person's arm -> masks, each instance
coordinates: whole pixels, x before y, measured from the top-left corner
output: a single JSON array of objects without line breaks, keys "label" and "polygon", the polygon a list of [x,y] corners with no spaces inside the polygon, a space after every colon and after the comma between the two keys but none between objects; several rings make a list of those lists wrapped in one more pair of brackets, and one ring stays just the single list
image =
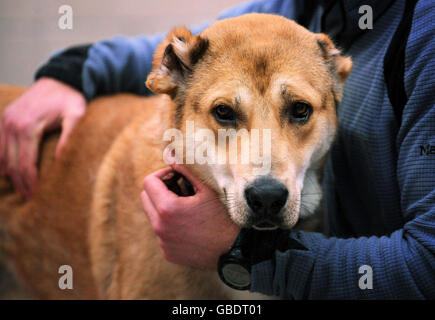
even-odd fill
[{"label": "person's arm", "polygon": [[[144,84],[148,74],[151,70],[152,56],[157,46],[164,38],[164,34],[158,34],[153,36],[119,37],[89,45],[78,46],[69,48],[56,54],[36,72],[35,78],[48,77],[56,79],[71,86],[84,94],[88,101],[99,95],[121,92],[129,92],[144,95],[151,94]],[[259,0],[237,5],[223,12],[217,19],[222,19],[255,12],[279,14],[301,22],[306,22],[306,12],[313,7],[313,1],[293,0]],[[198,33],[209,26],[209,22],[201,26],[191,28],[192,33]]]},{"label": "person's arm", "polygon": [[152,57],[154,50],[164,37],[163,33],[152,36],[124,37],[118,37],[108,40],[100,41],[94,44],[71,47],[56,54],[35,73],[35,80],[44,77],[52,78],[67,84],[84,94],[88,101],[100,95],[122,92],[129,92],[144,95],[150,94],[144,83],[151,69]]},{"label": "person's arm", "polygon": [[[405,221],[403,228],[383,237],[366,237],[346,239],[327,238],[319,234],[307,232],[295,232],[291,236],[305,246],[309,250],[298,250],[294,249],[283,252],[275,252],[274,258],[260,263],[253,267],[253,283],[251,289],[265,294],[278,295],[284,298],[336,299],[415,299],[435,297],[435,159],[433,155],[421,156],[420,146],[435,145],[435,111],[434,100],[435,84],[433,76],[435,69],[435,58],[431,53],[434,46],[431,31],[427,28],[432,18],[430,9],[421,2],[415,12],[413,25],[406,49],[405,78],[405,88],[409,100],[403,112],[401,125],[397,138],[398,153],[397,170],[397,177],[401,195],[401,206]],[[359,289],[359,279],[364,275],[357,272],[362,265],[371,266],[373,271],[373,289]]]}]

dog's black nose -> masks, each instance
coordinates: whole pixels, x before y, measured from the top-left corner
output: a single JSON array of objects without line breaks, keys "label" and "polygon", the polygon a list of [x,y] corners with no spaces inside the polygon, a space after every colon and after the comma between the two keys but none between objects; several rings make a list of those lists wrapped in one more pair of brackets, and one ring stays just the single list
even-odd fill
[{"label": "dog's black nose", "polygon": [[286,203],[289,193],[285,185],[275,179],[267,177],[262,177],[257,179],[245,189],[245,197],[248,205],[254,213],[254,214],[262,216],[264,218],[275,216],[279,214]]}]

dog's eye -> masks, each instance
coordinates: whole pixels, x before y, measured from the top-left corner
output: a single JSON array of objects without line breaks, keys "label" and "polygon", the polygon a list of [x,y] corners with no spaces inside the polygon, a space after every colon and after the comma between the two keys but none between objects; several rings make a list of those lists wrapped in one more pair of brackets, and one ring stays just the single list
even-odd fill
[{"label": "dog's eye", "polygon": [[212,113],[217,121],[221,124],[227,126],[235,126],[236,122],[236,114],[234,110],[230,107],[225,105],[219,105],[214,108],[213,107]]},{"label": "dog's eye", "polygon": [[307,121],[311,115],[313,110],[311,105],[305,102],[293,102],[291,106],[289,111],[290,115],[290,120],[294,122],[296,122],[303,123]]}]

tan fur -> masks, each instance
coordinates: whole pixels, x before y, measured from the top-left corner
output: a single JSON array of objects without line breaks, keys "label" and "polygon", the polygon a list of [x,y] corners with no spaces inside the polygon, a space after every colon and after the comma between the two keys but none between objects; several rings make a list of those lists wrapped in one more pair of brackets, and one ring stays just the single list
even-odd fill
[{"label": "tan fur", "polygon": [[[12,192],[10,182],[0,178],[0,240],[12,266],[22,283],[39,298],[180,299],[227,298],[215,272],[202,271],[172,264],[165,260],[145,214],[139,197],[144,177],[155,170],[165,167],[162,157],[164,129],[176,127],[184,131],[184,120],[194,120],[197,125],[217,132],[219,127],[209,113],[215,99],[225,100],[226,104],[233,104],[234,92],[241,96],[241,108],[250,116],[246,128],[279,128],[274,134],[274,143],[280,148],[274,152],[273,175],[291,176],[283,156],[291,151],[291,161],[303,168],[309,160],[307,154],[323,139],[319,126],[328,125],[332,136],[335,132],[336,122],[333,86],[338,82],[343,82],[351,67],[350,59],[338,56],[332,57],[339,78],[332,77],[316,42],[317,37],[327,37],[313,34],[291,21],[277,16],[253,14],[238,18],[220,21],[198,36],[192,36],[186,29],[178,28],[159,46],[147,84],[155,92],[168,94],[145,98],[124,94],[100,98],[90,103],[88,112],[75,129],[59,160],[52,161],[56,138],[50,138],[44,144],[38,188],[29,202],[25,203],[19,195]],[[285,85],[292,96],[312,102],[315,118],[303,127],[297,129],[281,124],[278,110],[282,103],[277,94],[282,88],[274,88],[280,78],[292,80]],[[163,54],[169,43],[173,43],[175,53],[187,67],[194,70],[192,77],[184,81],[162,65]],[[222,188],[209,166],[193,166],[189,167],[222,197]],[[71,265],[74,271],[74,290],[60,290],[58,286],[58,269],[60,265]],[[0,109],[24,92],[22,88],[0,86]],[[209,41],[205,55],[197,62],[192,60],[191,51],[203,50],[204,41]],[[247,169],[239,166],[225,168],[242,177]],[[176,106],[179,102],[184,105],[183,111],[177,124]],[[291,215],[289,224],[296,223],[297,215]],[[237,215],[229,213],[237,224]],[[244,86],[237,86],[241,78]]]}]

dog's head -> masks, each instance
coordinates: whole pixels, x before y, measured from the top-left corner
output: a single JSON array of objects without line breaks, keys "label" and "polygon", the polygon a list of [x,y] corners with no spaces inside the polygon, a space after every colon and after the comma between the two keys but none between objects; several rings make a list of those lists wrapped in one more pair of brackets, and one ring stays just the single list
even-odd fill
[{"label": "dog's head", "polygon": [[294,226],[299,217],[312,212],[321,198],[315,171],[320,167],[333,140],[337,128],[336,107],[341,98],[344,82],[353,66],[350,58],[342,56],[325,34],[314,34],[292,21],[279,16],[262,14],[250,14],[243,16],[219,21],[195,37],[185,28],[174,29],[156,51],[152,71],[145,84],[154,92],[168,94],[174,102],[174,126],[184,134],[184,139],[172,142],[173,150],[182,150],[181,160],[199,177],[217,192],[226,206],[234,222],[243,227],[255,227],[261,229],[279,227],[288,228]]}]

